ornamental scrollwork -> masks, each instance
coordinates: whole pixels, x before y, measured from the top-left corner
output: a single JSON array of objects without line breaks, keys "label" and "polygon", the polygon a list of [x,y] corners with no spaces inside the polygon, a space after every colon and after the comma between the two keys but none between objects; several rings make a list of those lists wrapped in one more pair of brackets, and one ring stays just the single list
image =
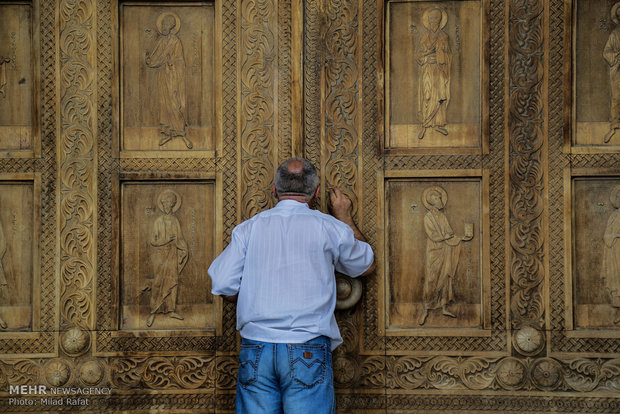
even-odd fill
[{"label": "ornamental scrollwork", "polygon": [[28,385],[37,383],[37,382],[41,375],[42,371],[42,366],[35,361],[26,359],[20,359],[22,360],[8,361],[0,361],[0,386],[5,387],[9,385]]},{"label": "ornamental scrollwork", "polygon": [[543,126],[543,100],[542,96],[544,53],[543,17],[544,6],[542,1],[520,0],[510,1],[509,33],[510,83],[509,81],[510,104],[509,110],[510,156],[509,176],[510,182],[510,243],[512,250],[511,276],[512,280],[511,293],[511,306],[513,326],[518,328],[526,324],[538,326],[543,323],[544,305],[542,287],[544,276],[544,232],[542,215],[544,206],[543,193],[543,185],[542,146],[544,141]]},{"label": "ornamental scrollwork", "polygon": [[315,165],[320,165],[321,159],[321,89],[316,86],[320,84],[322,63],[321,58],[321,28],[322,24],[321,1],[317,0],[305,0],[304,5],[304,114],[304,156]]},{"label": "ornamental scrollwork", "polygon": [[571,361],[564,361],[564,379],[568,387],[574,391],[583,392],[590,392],[599,389],[615,392],[620,392],[620,359],[603,360],[599,359],[594,360],[586,359],[576,359]]},{"label": "ornamental scrollwork", "polygon": [[58,138],[60,177],[60,255],[63,272],[63,283],[61,287],[61,312],[63,326],[77,326],[84,329],[93,329],[92,284],[96,251],[94,218],[96,185],[95,168],[94,134],[96,110],[94,85],[96,73],[96,44],[92,32],[96,4],[91,1],[65,0],[59,4],[60,18],[60,134]]},{"label": "ornamental scrollwork", "polygon": [[120,389],[146,388],[151,389],[195,389],[201,387],[211,388],[215,383],[215,357],[197,357],[177,358],[153,357],[151,358],[125,358],[116,360],[111,363],[111,380],[113,385]]},{"label": "ornamental scrollwork", "polygon": [[242,178],[242,218],[248,218],[268,207],[271,203],[270,186],[274,173],[273,160],[274,138],[275,61],[277,61],[276,36],[273,29],[278,17],[276,8],[273,0],[252,0],[241,4],[241,81],[242,85],[241,108],[241,143],[242,151],[240,155],[242,160],[241,170]]},{"label": "ornamental scrollwork", "polygon": [[329,1],[326,7],[327,28],[324,35],[326,93],[325,104],[325,120],[326,130],[323,144],[329,153],[328,158],[324,161],[327,186],[338,186],[352,200],[353,214],[357,214],[358,202],[357,198],[358,190],[358,160],[357,145],[359,134],[356,123],[360,113],[358,100],[359,90],[359,69],[357,59],[359,51],[358,28],[358,6],[356,2],[348,1]]}]

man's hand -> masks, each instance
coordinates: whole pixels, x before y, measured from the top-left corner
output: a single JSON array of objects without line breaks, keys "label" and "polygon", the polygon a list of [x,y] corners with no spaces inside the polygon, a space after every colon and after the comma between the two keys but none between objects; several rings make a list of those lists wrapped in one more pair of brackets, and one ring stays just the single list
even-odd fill
[{"label": "man's hand", "polygon": [[335,187],[329,190],[329,200],[330,202],[328,206],[330,212],[334,217],[348,225],[353,231],[356,239],[366,242],[367,241],[354,222],[352,216],[352,202],[339,188]]},{"label": "man's hand", "polygon": [[336,218],[348,224],[351,220],[352,206],[352,202],[339,188],[335,187],[329,190],[329,200],[330,202],[328,206],[330,213]]},{"label": "man's hand", "polygon": [[[330,212],[334,217],[348,225],[353,230],[355,238],[361,241],[366,242],[365,238],[354,222],[352,216],[352,202],[339,188],[335,187],[329,190],[329,200],[330,202],[328,206]],[[375,271],[376,267],[376,257],[371,265],[361,276],[365,276]]]}]

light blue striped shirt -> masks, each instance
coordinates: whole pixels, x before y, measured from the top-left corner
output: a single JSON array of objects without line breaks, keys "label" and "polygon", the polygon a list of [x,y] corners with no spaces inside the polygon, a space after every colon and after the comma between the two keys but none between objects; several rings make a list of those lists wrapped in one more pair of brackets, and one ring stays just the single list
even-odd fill
[{"label": "light blue striped shirt", "polygon": [[216,295],[232,295],[239,293],[237,305],[237,328],[243,338],[272,343],[301,343],[322,335],[331,338],[332,349],[343,342],[334,315],[336,299],[336,287],[334,270],[355,277],[365,272],[373,263],[373,252],[368,244],[354,238],[353,230],[346,224],[331,216],[309,208],[307,204],[292,200],[282,200],[273,208],[258,214],[233,229],[230,245],[212,262],[208,272],[212,280],[212,293]]}]

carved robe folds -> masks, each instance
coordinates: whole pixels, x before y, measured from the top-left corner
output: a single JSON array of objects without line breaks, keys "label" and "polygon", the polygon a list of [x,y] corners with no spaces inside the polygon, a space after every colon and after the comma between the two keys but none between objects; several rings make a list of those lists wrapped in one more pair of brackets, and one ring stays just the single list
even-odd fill
[{"label": "carved robe folds", "polygon": [[186,118],[186,111],[185,64],[182,45],[180,39],[174,34],[158,37],[156,45],[147,62],[148,67],[159,68],[157,77],[160,117],[160,127],[163,134],[170,137],[179,136],[185,136]]},{"label": "carved robe folds", "polygon": [[171,215],[164,215],[157,218],[154,224],[152,239],[151,243],[156,251],[154,255],[154,264],[155,274],[152,291],[151,302],[151,313],[164,313],[174,311],[176,307],[176,301],[179,275],[187,262],[188,258],[188,246],[182,235],[178,219]]},{"label": "carved robe folds", "polygon": [[425,264],[424,301],[425,309],[434,309],[445,306],[453,300],[453,279],[458,265],[460,252],[460,239],[453,236],[454,234],[445,215],[439,211],[430,211],[425,215],[424,222],[425,230],[428,238],[427,242]]}]

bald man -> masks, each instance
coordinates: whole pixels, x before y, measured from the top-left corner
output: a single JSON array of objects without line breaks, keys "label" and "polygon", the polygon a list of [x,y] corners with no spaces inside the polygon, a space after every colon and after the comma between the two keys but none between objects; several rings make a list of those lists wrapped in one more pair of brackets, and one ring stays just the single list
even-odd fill
[{"label": "bald man", "polygon": [[236,400],[236,413],[253,414],[267,413],[328,414],[335,412],[331,351],[342,342],[334,314],[336,299],[335,271],[354,277],[366,275],[375,270],[374,253],[351,218],[351,201],[338,188],[329,190],[331,216],[311,209],[319,194],[319,180],[316,168],[306,159],[294,158],[283,162],[277,169],[273,193],[278,202],[275,207],[258,214],[233,229],[230,243],[211,265],[208,272],[212,279],[212,293],[237,301],[237,327],[242,338]]}]

